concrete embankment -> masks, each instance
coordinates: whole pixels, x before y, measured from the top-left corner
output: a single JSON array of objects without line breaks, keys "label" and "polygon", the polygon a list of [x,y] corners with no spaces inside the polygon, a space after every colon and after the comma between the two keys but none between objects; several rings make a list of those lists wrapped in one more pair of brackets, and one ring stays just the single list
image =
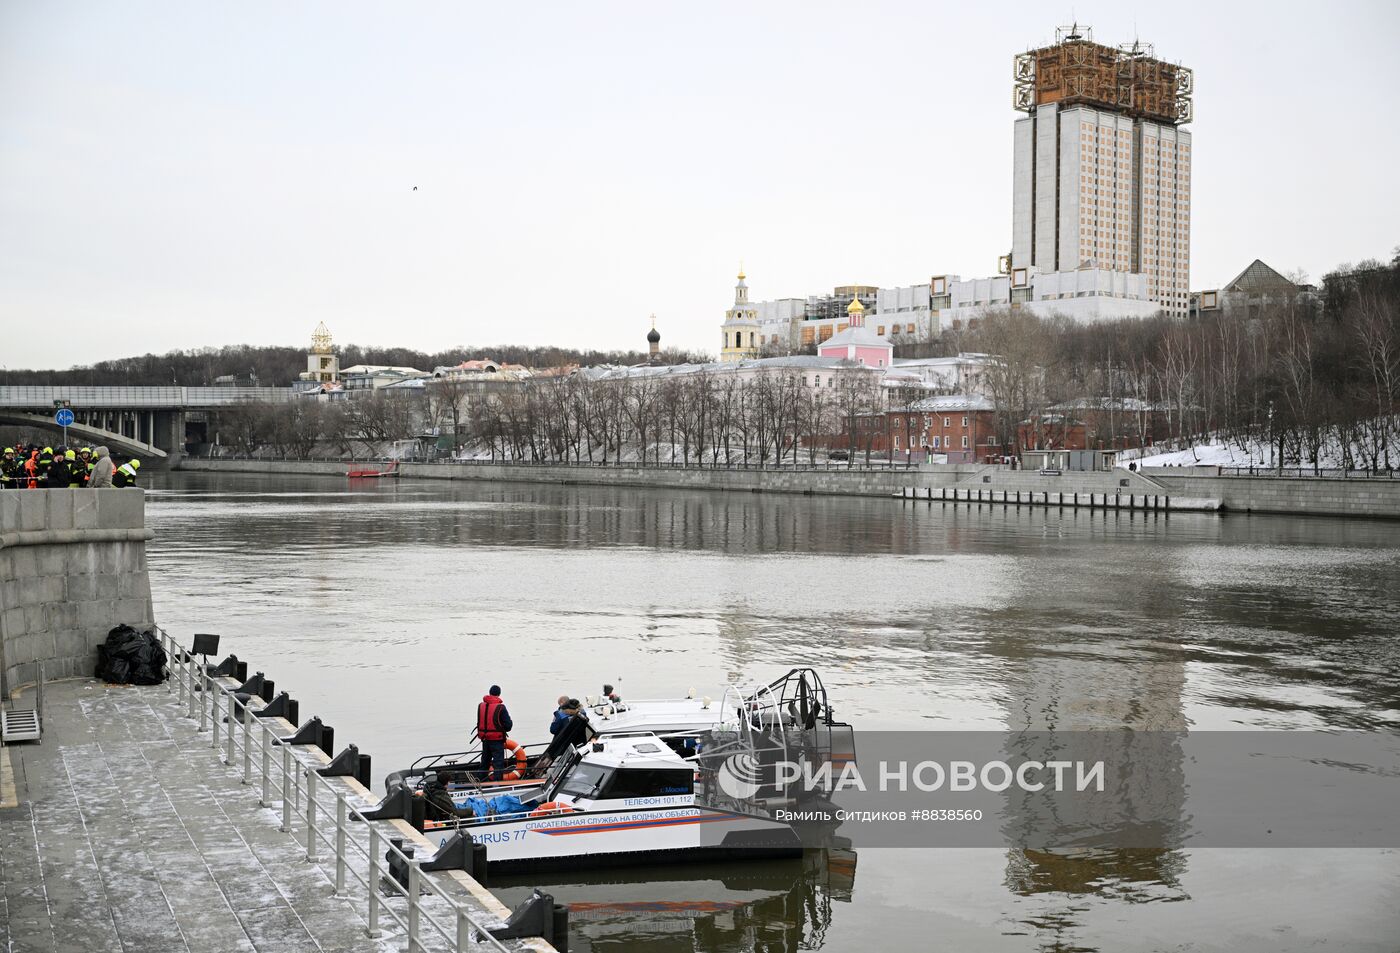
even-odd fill
[{"label": "concrete embankment", "polygon": [[144,543],[153,536],[144,523],[144,491],[137,489],[0,491],[0,673],[6,692],[34,680],[41,661],[49,679],[93,674],[97,647],[115,624],[139,625],[154,621]]},{"label": "concrete embankment", "polygon": [[1217,475],[1212,468],[1146,468],[1145,475],[1176,496],[1210,496],[1218,499],[1226,511],[1297,515],[1358,517],[1377,519],[1400,519],[1400,479],[1386,479]]},{"label": "concrete embankment", "polygon": [[[400,468],[403,478],[540,483],[574,485],[625,486],[804,494],[877,496],[888,497],[897,493],[912,480],[948,485],[981,469],[973,465],[958,465],[927,469],[870,470],[837,468],[816,471],[717,469],[690,467],[663,468],[498,464],[408,464]],[[177,469],[195,471],[291,473],[331,475],[343,478],[350,465],[342,462],[290,461],[209,460],[186,458]]]},{"label": "concrete embankment", "polygon": [[[1060,505],[1060,498],[1161,497],[1161,505],[1152,508],[1400,519],[1400,480],[1330,479],[1222,476],[1212,471],[1202,474],[1175,468],[1152,468],[1146,471],[1070,472],[1054,475],[973,464],[917,467],[912,469],[732,470],[691,467],[661,468],[496,464],[406,464],[401,467],[403,478],[648,487],[826,495],[893,496],[913,487],[921,498],[930,490],[956,489],[964,500],[994,493],[999,503],[1020,493],[1023,505]],[[330,461],[247,461],[184,459],[177,468],[184,470],[317,474],[344,478],[348,464]]]}]

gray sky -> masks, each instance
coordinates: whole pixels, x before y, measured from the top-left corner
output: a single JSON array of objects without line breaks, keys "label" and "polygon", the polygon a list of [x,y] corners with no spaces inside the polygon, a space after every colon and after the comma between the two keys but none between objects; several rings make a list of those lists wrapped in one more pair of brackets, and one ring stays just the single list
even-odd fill
[{"label": "gray sky", "polygon": [[755,298],[807,295],[847,283],[910,285],[935,274],[990,275],[1010,243],[1013,53],[1053,38],[1055,26],[1075,15],[1108,44],[1139,37],[1197,72],[1191,287],[1219,286],[1255,257],[1317,277],[1337,263],[1387,255],[1400,241],[1400,126],[1391,119],[1400,4],[1084,3],[1058,11],[1036,2],[941,8],[930,3],[611,3],[453,4],[88,2],[0,0],[0,365],[61,366],[130,354],[233,343],[304,344],[322,319],[338,341],[428,348],[507,342],[641,348],[653,311],[665,344],[713,350],[741,257]]}]

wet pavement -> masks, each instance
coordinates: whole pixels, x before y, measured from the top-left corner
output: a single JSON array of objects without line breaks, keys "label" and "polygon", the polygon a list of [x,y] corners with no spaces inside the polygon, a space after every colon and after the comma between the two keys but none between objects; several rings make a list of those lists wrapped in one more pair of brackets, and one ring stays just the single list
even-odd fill
[{"label": "wet pavement", "polygon": [[[379,939],[367,937],[367,895],[351,878],[345,895],[334,896],[334,866],[323,847],[319,863],[307,862],[303,828],[280,832],[280,808],[259,806],[260,784],[242,785],[242,756],[230,767],[210,744],[210,732],[200,733],[172,688],[110,686],[88,679],[50,683],[46,689],[43,742],[4,747],[19,805],[0,809],[0,951],[141,953],[245,951],[249,953],[354,953],[403,949],[406,939],[385,914]],[[369,866],[362,858],[356,869],[365,877]],[[349,783],[347,779],[327,779],[321,783]],[[406,906],[400,897],[384,903]]]}]

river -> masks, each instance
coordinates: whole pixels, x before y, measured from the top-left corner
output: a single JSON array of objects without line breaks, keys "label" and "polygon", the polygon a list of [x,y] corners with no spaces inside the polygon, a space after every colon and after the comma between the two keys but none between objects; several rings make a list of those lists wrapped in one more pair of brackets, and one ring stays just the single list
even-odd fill
[{"label": "river", "polygon": [[[524,741],[540,740],[559,694],[586,696],[611,681],[625,698],[721,693],[726,684],[767,680],[800,663],[820,669],[841,718],[866,729],[996,730],[1035,727],[1400,729],[1400,531],[1395,524],[1317,519],[952,507],[892,500],[425,481],[368,481],[358,487],[327,477],[179,473],[151,475],[147,517],[157,536],[148,549],[157,620],[179,639],[206,630],[302,701],[302,718],[316,714],[374,759],[375,780],[425,753],[466,748],[477,702],[492,682],[500,684]],[[626,953],[815,949],[1122,950],[1395,950],[1400,942],[1400,850],[1198,848],[1075,860],[1006,849],[868,849],[813,854],[806,861],[532,878],[571,906],[573,949]],[[518,884],[498,891],[514,902],[528,891]]]}]

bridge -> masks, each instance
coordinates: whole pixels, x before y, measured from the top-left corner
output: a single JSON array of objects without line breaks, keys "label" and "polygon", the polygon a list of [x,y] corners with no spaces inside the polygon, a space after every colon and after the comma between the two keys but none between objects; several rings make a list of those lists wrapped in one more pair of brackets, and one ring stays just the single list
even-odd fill
[{"label": "bridge", "polygon": [[182,386],[0,386],[0,424],[61,431],[53,416],[58,407],[69,407],[76,421],[69,427],[70,437],[90,445],[105,445],[122,454],[149,458],[180,457],[189,441],[202,442],[204,435],[205,413],[209,410],[249,403],[281,403],[291,399],[292,389],[288,387]]}]

